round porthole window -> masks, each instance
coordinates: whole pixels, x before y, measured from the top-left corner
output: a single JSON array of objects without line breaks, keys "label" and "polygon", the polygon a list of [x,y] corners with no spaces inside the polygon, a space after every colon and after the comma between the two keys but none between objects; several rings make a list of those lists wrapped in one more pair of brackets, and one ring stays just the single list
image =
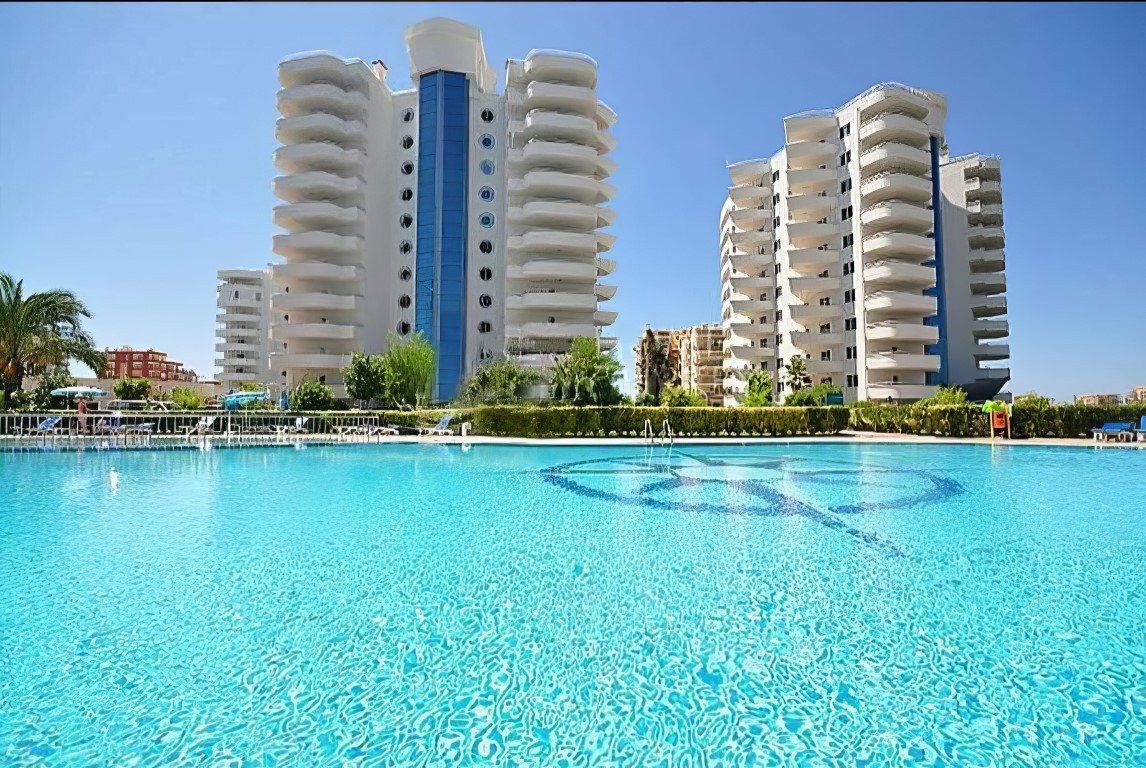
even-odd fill
[{"label": "round porthole window", "polygon": [[494,120],[494,114],[492,110],[488,109],[483,109],[480,116],[483,122],[489,123]]},{"label": "round porthole window", "polygon": [[399,299],[398,303],[401,308],[405,309],[410,307],[412,302],[409,295],[402,295]]},{"label": "round porthole window", "polygon": [[492,297],[487,294],[484,294],[479,297],[479,305],[484,308],[488,308],[492,306],[493,302]]},{"label": "round porthole window", "polygon": [[407,135],[402,138],[400,144],[403,149],[408,149],[412,148],[414,141],[411,136]]},{"label": "round porthole window", "polygon": [[402,122],[411,122],[414,117],[414,108],[408,108],[403,111],[402,116]]},{"label": "round porthole window", "polygon": [[492,277],[492,271],[489,267],[484,267],[480,269],[479,274],[480,279],[484,281],[489,281]]},{"label": "round porthole window", "polygon": [[493,162],[489,160],[483,160],[479,165],[479,169],[483,175],[490,175],[494,174],[495,170],[495,166]]},{"label": "round porthole window", "polygon": [[490,134],[482,134],[478,139],[480,146],[487,150],[493,148],[496,143],[494,136]]},{"label": "round porthole window", "polygon": [[479,217],[479,223],[484,228],[491,228],[495,222],[494,214],[486,212],[488,213],[482,213]]},{"label": "round porthole window", "polygon": [[410,201],[413,197],[413,193],[412,189],[408,188],[404,188],[400,194],[401,200],[406,201]]},{"label": "round porthole window", "polygon": [[402,321],[397,324],[396,329],[399,334],[404,336],[410,333],[411,327],[410,323],[406,321]]},{"label": "round porthole window", "polygon": [[492,253],[493,249],[492,241],[484,240],[479,244],[479,250],[484,254],[488,254]]},{"label": "round porthole window", "polygon": [[493,188],[488,186],[480,187],[479,196],[482,200],[487,202],[492,201],[495,197],[495,192]]},{"label": "round porthole window", "polygon": [[400,245],[399,249],[401,254],[407,254],[411,252],[412,248],[412,243],[409,241],[403,241]]},{"label": "round porthole window", "polygon": [[404,228],[408,228],[412,225],[413,217],[408,214],[403,214],[400,218],[400,225]]},{"label": "round porthole window", "polygon": [[412,271],[407,267],[405,267],[400,270],[400,279],[404,281],[409,281],[412,277]]},{"label": "round porthole window", "polygon": [[401,167],[401,172],[405,175],[409,175],[413,173],[414,169],[414,164],[411,162],[404,162]]},{"label": "round porthole window", "polygon": [[478,323],[478,331],[481,333],[487,333],[491,331],[492,327],[490,322],[486,321],[482,321]]}]

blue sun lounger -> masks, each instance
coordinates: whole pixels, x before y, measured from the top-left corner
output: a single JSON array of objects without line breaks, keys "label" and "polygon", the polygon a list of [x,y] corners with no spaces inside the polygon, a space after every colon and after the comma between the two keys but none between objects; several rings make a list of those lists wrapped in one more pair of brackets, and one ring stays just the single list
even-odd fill
[{"label": "blue sun lounger", "polygon": [[1121,441],[1125,437],[1132,440],[1134,436],[1132,422],[1109,422],[1098,428],[1092,428],[1091,431],[1095,441],[1108,441],[1112,436]]}]

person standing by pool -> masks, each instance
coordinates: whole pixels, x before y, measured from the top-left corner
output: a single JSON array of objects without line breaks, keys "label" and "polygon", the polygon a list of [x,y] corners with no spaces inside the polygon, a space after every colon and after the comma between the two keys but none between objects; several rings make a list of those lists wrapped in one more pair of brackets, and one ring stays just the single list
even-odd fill
[{"label": "person standing by pool", "polygon": [[86,433],[86,400],[82,397],[78,399],[77,407],[78,413],[78,428],[81,435]]}]

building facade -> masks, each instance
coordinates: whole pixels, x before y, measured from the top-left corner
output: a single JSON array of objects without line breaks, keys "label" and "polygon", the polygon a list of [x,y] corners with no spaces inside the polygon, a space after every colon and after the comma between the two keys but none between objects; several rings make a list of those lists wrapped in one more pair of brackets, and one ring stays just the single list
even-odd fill
[{"label": "building facade", "polygon": [[1139,386],[1134,388],[1126,395],[1125,402],[1130,403],[1146,403],[1146,386]]},{"label": "building facade", "polygon": [[270,276],[267,270],[230,269],[217,272],[217,325],[216,362],[221,371],[217,377],[224,392],[233,389],[238,389],[244,383],[268,383],[270,294]]},{"label": "building facade", "polygon": [[381,353],[390,341],[422,332],[438,352],[433,400],[449,400],[478,363],[510,353],[526,364],[543,368],[577,336],[597,336],[604,348],[616,343],[600,334],[616,315],[598,308],[616,289],[597,283],[615,264],[599,255],[611,248],[613,237],[598,231],[614,220],[606,204],[614,190],[604,180],[612,171],[612,111],[596,98],[597,65],[582,54],[537,50],[507,64],[507,92],[498,95],[478,29],[440,17],[421,22],[404,33],[414,88],[394,90],[386,82],[388,67],[320,52],[291,56],[279,66],[277,177],[273,189],[283,203],[274,209],[274,222],[286,231],[275,236],[273,250],[283,261],[271,266],[270,367],[279,382],[291,387],[308,378],[324,381],[343,395],[341,372],[353,352]]},{"label": "building facade", "polygon": [[635,364],[635,392],[639,394],[649,390],[645,368],[646,362],[642,347],[647,343],[646,338],[651,334],[652,342],[665,348],[668,377],[661,383],[662,387],[675,386],[694,391],[702,395],[710,405],[722,405],[722,400],[724,328],[718,324],[701,324],[682,329],[650,329],[644,332],[633,349]]},{"label": "building facade", "polygon": [[149,348],[140,350],[124,346],[117,349],[105,349],[106,367],[101,378],[106,379],[133,378],[147,379],[160,382],[195,382],[197,378],[194,371],[184,369],[183,364],[168,359],[167,354]]},{"label": "building facade", "polygon": [[1121,405],[1123,401],[1121,394],[1084,394],[1076,396],[1075,402],[1080,405],[1092,406],[1109,405]]},{"label": "building facade", "polygon": [[872,87],[838,109],[803,112],[784,119],[785,146],[771,157],[730,164],[731,184],[719,220],[726,405],[739,403],[749,371],[764,370],[773,376],[775,399],[783,401],[787,389],[785,361],[801,357],[813,382],[830,382],[843,387],[845,400],[912,400],[932,395],[938,385],[961,386],[975,399],[993,397],[1009,378],[1007,334],[1001,195],[998,158],[973,155],[950,159],[943,133],[948,105],[941,94],[889,82]]}]

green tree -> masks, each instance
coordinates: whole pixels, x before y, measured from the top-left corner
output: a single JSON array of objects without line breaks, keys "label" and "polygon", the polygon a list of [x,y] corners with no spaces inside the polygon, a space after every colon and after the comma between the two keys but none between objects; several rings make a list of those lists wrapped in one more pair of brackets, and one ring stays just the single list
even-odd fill
[{"label": "green tree", "polygon": [[372,401],[387,399],[387,369],[383,355],[367,355],[355,352],[352,356],[350,365],[342,371],[347,393],[351,398],[359,400],[364,408],[369,408]]},{"label": "green tree", "polygon": [[390,332],[388,336],[388,349],[382,357],[385,370],[386,387],[389,400],[396,404],[408,404],[419,406],[427,404],[430,400],[435,368],[435,351],[430,343],[421,332],[417,332],[405,343],[397,334]]},{"label": "green tree", "polygon": [[658,398],[650,392],[642,392],[634,399],[633,404],[640,407],[654,407],[658,405]]},{"label": "green tree", "polygon": [[744,407],[762,407],[772,405],[773,401],[772,393],[773,379],[767,371],[754,371],[748,374],[745,395],[741,403]]},{"label": "green tree", "polygon": [[967,403],[967,395],[965,391],[957,387],[953,387],[939,386],[933,396],[926,398],[920,399],[916,404],[924,406],[939,405],[958,405]]},{"label": "green tree", "polygon": [[823,382],[806,389],[796,391],[789,394],[785,401],[785,406],[797,406],[801,407],[816,406],[823,406],[827,404],[827,394],[842,394],[841,388],[833,384]]},{"label": "green tree", "polygon": [[557,359],[551,372],[550,393],[552,398],[572,405],[614,405],[620,403],[622,396],[616,383],[622,371],[622,365],[613,354],[600,351],[596,339],[589,337],[578,337],[572,340],[570,352]]},{"label": "green tree", "polygon": [[804,359],[797,356],[792,356],[784,366],[787,373],[787,382],[792,392],[797,392],[811,385],[811,380],[809,375],[806,370]]},{"label": "green tree", "polygon": [[39,411],[65,408],[69,403],[68,398],[51,395],[51,391],[76,385],[76,381],[64,365],[57,365],[42,373],[36,386],[27,396],[26,407],[32,410]]},{"label": "green tree", "polygon": [[501,360],[479,366],[465,384],[462,401],[469,405],[508,405],[520,402],[527,393],[528,387],[536,383],[540,377],[536,371],[525,369],[513,360]]},{"label": "green tree", "polygon": [[297,386],[290,396],[291,409],[297,411],[324,411],[333,409],[336,402],[332,390],[324,384],[311,380],[305,380]]},{"label": "green tree", "polygon": [[655,398],[659,398],[662,388],[673,380],[669,357],[669,350],[666,344],[657,340],[655,335],[651,329],[646,328],[639,343],[637,353],[637,366],[642,372],[641,380],[636,382],[638,389],[642,392],[649,393]]},{"label": "green tree", "polygon": [[113,391],[116,398],[122,400],[145,400],[149,398],[152,390],[151,382],[147,379],[141,378],[131,378],[123,377],[116,382],[113,386]]},{"label": "green tree", "polygon": [[666,407],[702,407],[707,406],[707,402],[702,395],[695,391],[686,389],[682,387],[671,386],[663,388],[660,394],[660,405]]},{"label": "green tree", "polygon": [[257,382],[240,382],[239,385],[238,391],[242,392],[247,391],[263,391],[267,388],[265,385]]},{"label": "green tree", "polygon": [[1036,408],[1050,408],[1054,401],[1033,391],[1013,397],[1013,404]]},{"label": "green tree", "polygon": [[170,391],[169,396],[172,402],[180,408],[186,410],[196,410],[202,408],[206,398],[192,387],[175,387]]},{"label": "green tree", "polygon": [[12,393],[21,389],[25,376],[41,374],[54,367],[76,360],[91,368],[97,375],[102,373],[106,365],[105,355],[95,348],[93,339],[82,327],[83,321],[91,317],[89,310],[71,291],[52,290],[24,295],[23,281],[18,281],[8,273],[0,272],[0,388],[6,402],[10,402]]}]

